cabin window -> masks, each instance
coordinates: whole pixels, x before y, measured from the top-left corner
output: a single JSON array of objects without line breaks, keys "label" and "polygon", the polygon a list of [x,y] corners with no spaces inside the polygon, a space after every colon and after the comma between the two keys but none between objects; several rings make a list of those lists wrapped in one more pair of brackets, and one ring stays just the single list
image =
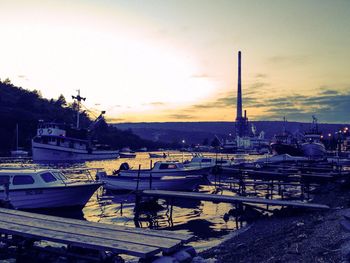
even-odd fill
[{"label": "cabin window", "polygon": [[10,178],[10,176],[6,175],[2,175],[4,176],[0,176],[0,186],[4,184],[9,182]]},{"label": "cabin window", "polygon": [[211,159],[202,159],[202,161],[200,162],[205,163],[211,163]]},{"label": "cabin window", "polygon": [[43,180],[47,183],[53,182],[58,180],[51,174],[52,173],[47,172],[45,173],[44,173],[40,175]]},{"label": "cabin window", "polygon": [[159,168],[160,169],[175,169],[178,167],[174,164],[161,164]]},{"label": "cabin window", "polygon": [[29,176],[14,176],[13,181],[13,185],[21,185],[34,184],[34,180],[33,177],[28,175]]}]

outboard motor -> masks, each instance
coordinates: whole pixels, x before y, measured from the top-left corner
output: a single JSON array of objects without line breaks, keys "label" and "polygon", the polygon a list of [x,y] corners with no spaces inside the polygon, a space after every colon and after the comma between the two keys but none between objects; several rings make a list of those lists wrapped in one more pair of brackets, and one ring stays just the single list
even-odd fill
[{"label": "outboard motor", "polygon": [[120,171],[125,170],[129,170],[130,168],[129,164],[125,162],[121,164],[119,168]]},{"label": "outboard motor", "polygon": [[97,171],[96,174],[96,179],[95,177],[96,181],[98,181],[102,179],[102,178],[107,176],[106,172],[104,171]]},{"label": "outboard motor", "polygon": [[125,162],[126,163],[122,163],[119,168],[118,170],[114,170],[113,173],[113,175],[118,175],[120,171],[125,171],[130,169],[130,168],[129,164]]}]

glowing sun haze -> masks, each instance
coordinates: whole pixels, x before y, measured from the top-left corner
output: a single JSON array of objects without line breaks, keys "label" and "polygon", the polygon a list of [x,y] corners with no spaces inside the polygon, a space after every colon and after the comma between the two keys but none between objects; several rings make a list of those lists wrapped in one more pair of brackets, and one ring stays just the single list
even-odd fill
[{"label": "glowing sun haze", "polygon": [[37,88],[45,98],[57,98],[62,93],[69,101],[79,88],[83,96],[87,97],[86,106],[98,110],[106,110],[109,121],[131,122],[138,121],[205,121],[234,120],[237,76],[237,50],[243,50],[243,106],[251,119],[281,119],[284,115],[290,120],[309,120],[314,113],[324,122],[349,122],[350,95],[349,56],[350,1],[222,1],[162,1],[158,0],[138,1],[31,1],[6,1],[0,0],[0,79],[10,78],[13,84],[32,90]]}]

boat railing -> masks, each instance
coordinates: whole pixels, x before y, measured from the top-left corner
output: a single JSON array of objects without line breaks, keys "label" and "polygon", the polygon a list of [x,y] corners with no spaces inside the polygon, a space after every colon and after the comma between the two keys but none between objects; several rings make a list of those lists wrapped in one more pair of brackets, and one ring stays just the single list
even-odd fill
[{"label": "boat railing", "polygon": [[[69,175],[73,176],[76,175],[85,175],[89,182],[93,182],[96,181],[96,174],[99,172],[105,170],[102,168],[70,168],[66,169],[60,169],[61,172],[66,175],[66,174]],[[70,177],[70,179],[74,179],[76,181],[80,178],[72,177],[74,178]]]}]

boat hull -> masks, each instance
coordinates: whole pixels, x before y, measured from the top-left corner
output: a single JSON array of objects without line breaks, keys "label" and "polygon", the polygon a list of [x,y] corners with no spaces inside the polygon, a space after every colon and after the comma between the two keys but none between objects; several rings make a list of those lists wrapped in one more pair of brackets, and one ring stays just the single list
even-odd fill
[{"label": "boat hull", "polygon": [[[157,177],[159,178],[165,176],[178,176],[199,175],[207,175],[211,169],[211,167],[204,167],[202,168],[198,168],[182,170],[176,170],[172,171],[170,170],[164,171],[144,170],[140,170],[140,176],[140,177],[144,177],[149,178],[152,173],[152,177]],[[137,170],[121,170],[120,172],[119,170],[119,175],[125,177],[137,177],[139,173],[139,171]]]},{"label": "boat hull", "polygon": [[303,152],[306,157],[315,158],[322,158],[326,156],[326,150],[324,145],[320,143],[317,143],[313,142],[311,143],[306,143],[302,144],[302,148]]},{"label": "boat hull", "polygon": [[32,147],[33,161],[41,161],[66,162],[70,162],[75,161],[75,162],[91,160],[96,160],[115,159],[119,157],[118,151],[107,151],[97,150],[89,152],[85,150],[72,149],[53,145],[49,145],[45,144],[45,145],[38,143],[32,142]]},{"label": "boat hull", "polygon": [[164,190],[181,191],[179,190],[187,191],[191,191],[198,187],[201,184],[205,183],[205,179],[201,176],[172,177],[153,178],[151,181],[149,178],[140,178],[140,181],[136,178],[127,178],[119,176],[105,176],[100,179],[104,184],[104,188],[108,190],[128,190],[132,191],[137,190],[147,190],[151,189],[156,190]]},{"label": "boat hull", "polygon": [[[9,190],[9,196],[10,204],[16,209],[41,209],[48,208],[71,207],[84,207],[85,205],[94,193],[94,192],[103,184],[99,182],[95,183],[84,183],[64,186],[60,186],[41,188],[23,189]],[[5,196],[4,191],[0,191],[0,199],[4,200]]]},{"label": "boat hull", "polygon": [[280,155],[284,154],[288,154],[292,156],[303,156],[303,152],[300,148],[295,145],[290,144],[278,143],[273,143],[270,145],[272,150],[273,154]]}]

